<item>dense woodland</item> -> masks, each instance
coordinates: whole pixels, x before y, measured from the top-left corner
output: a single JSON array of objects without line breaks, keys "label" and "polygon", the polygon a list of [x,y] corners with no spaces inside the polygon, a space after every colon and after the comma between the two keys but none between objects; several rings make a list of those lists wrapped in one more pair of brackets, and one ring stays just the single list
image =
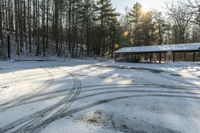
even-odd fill
[{"label": "dense woodland", "polygon": [[0,0],[0,54],[2,49],[6,49],[11,47],[11,51],[17,55],[24,55],[47,56],[54,55],[62,57],[81,57],[86,56],[90,57],[103,56],[107,56],[112,57],[113,51],[121,47],[128,46],[154,45],[186,43],[193,42],[200,42],[200,4],[199,0],[189,0],[185,1],[179,0],[173,1],[162,6],[166,7],[165,12],[159,12],[155,10],[149,11],[143,11],[142,5],[139,2],[134,4],[132,9],[126,9],[126,14],[117,13],[115,8],[112,5],[111,0]]}]

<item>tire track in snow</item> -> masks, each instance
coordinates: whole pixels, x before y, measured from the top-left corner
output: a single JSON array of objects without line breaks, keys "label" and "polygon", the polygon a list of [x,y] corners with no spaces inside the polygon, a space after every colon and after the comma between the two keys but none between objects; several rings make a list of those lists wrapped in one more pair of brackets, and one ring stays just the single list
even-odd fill
[{"label": "tire track in snow", "polygon": [[[200,97],[189,96],[185,95],[177,95],[176,92],[167,92],[157,91],[141,90],[127,90],[129,91],[125,90],[120,90],[116,91],[110,91],[97,93],[91,94],[84,96],[78,98],[77,100],[80,100],[85,98],[89,98],[93,96],[97,96],[105,94],[120,92],[120,93],[122,92],[126,93],[129,92],[146,93],[153,93],[151,94],[146,95],[142,94],[139,94],[139,96],[143,97],[147,96],[148,97],[152,96],[163,97],[161,96],[165,97],[174,98],[176,97],[181,98],[190,98],[190,99],[192,98],[200,100]],[[18,131],[18,130],[13,132],[38,132],[45,127],[49,124],[50,124],[50,120],[52,122],[55,120],[51,118],[53,118],[57,117],[57,119],[61,117],[63,113],[65,113],[66,112],[62,111],[58,113],[57,113],[50,118],[45,120],[46,121],[39,121],[39,124],[35,123],[38,125],[34,125],[34,123],[31,123],[35,126],[29,125],[28,129],[26,124],[26,128],[22,127],[22,129]],[[95,103],[100,103],[102,104],[107,102],[105,101],[111,101],[107,99],[108,100],[101,100]],[[138,97],[138,95],[136,94],[131,97],[135,97],[134,96]],[[119,96],[119,101],[120,99],[122,96],[120,97]],[[31,128],[30,130],[30,126],[32,126]],[[123,97],[127,97],[125,96],[123,96]],[[114,99],[117,100],[117,98]],[[40,130],[38,130],[39,128]]]},{"label": "tire track in snow", "polygon": [[28,100],[37,95],[40,91],[41,90],[47,89],[48,88],[52,85],[55,80],[55,79],[52,73],[46,69],[43,70],[46,71],[47,75],[51,78],[48,80],[43,84],[36,88],[37,92],[36,90],[32,95],[27,96],[27,94],[19,97],[8,102],[1,104],[0,105],[0,113],[7,110],[7,109],[11,108],[15,105],[19,104],[24,101]]},{"label": "tire track in snow", "polygon": [[[54,121],[64,117],[68,115],[76,113],[85,109],[87,109],[91,107],[106,103],[116,100],[138,97],[160,97],[177,98],[187,98],[200,99],[199,97],[190,96],[180,95],[175,95],[177,94],[172,95],[164,94],[163,93],[161,94],[149,94],[145,95],[143,94],[127,96],[122,96],[98,101],[87,105],[76,108],[66,112],[66,109],[68,109],[68,106],[66,106],[66,101],[64,107],[59,108],[58,111],[56,110],[58,113],[53,114],[50,118],[45,118],[42,116],[39,117],[43,117],[42,119],[38,119],[38,117],[36,117],[38,124],[33,126],[34,125],[30,125],[31,123],[30,119],[25,122],[24,123],[25,126],[24,126],[18,130],[14,131],[15,132],[38,132],[40,131]],[[119,92],[126,92],[126,90],[122,90],[124,91],[112,91],[102,92],[97,94],[97,93],[92,94],[77,98],[75,95],[73,100],[73,97],[71,98],[72,100],[68,100],[68,102],[70,101],[74,102],[75,100],[79,100],[83,98],[88,98],[92,96],[96,96],[110,93]],[[148,93],[148,90],[144,90],[144,93]],[[90,85],[92,86],[88,86],[88,88],[92,88],[94,86]],[[176,86],[175,89],[181,89]],[[13,128],[20,126],[21,124],[14,127]],[[94,90],[95,88],[94,89],[90,89],[90,90]],[[113,87],[111,88],[115,88],[117,87]],[[143,92],[141,91],[140,91],[141,93]],[[156,92],[152,92],[155,93],[157,93]],[[160,93],[162,92],[157,92],[159,93]],[[156,84],[151,84],[154,85]],[[78,92],[73,92],[76,93]],[[0,131],[1,133],[1,128]],[[100,84],[99,86],[101,86]],[[164,87],[163,85],[162,87]],[[165,87],[167,87],[166,85]],[[168,87],[170,87],[169,85]],[[189,85],[188,87],[190,87]],[[185,89],[187,89],[186,87]],[[129,90],[128,92],[130,92]],[[133,90],[132,92],[134,92]],[[36,122],[35,120],[34,122]]]},{"label": "tire track in snow", "polygon": [[[143,93],[141,92],[147,93],[151,92],[152,93],[161,93],[163,94],[158,94],[146,95],[149,96],[163,96],[168,97],[166,96],[171,97],[179,97],[194,98],[198,98],[196,97],[188,96],[184,96],[173,94],[177,92],[172,92],[173,95],[167,95],[167,93],[165,92],[160,91],[156,91],[152,92],[148,90],[142,90],[144,91],[140,90],[136,91],[132,90],[128,91],[124,90],[119,90],[117,91],[111,91],[96,93],[88,95],[81,97],[80,97],[76,100],[79,100],[84,98],[88,98],[92,96],[96,96],[110,93],[121,92],[138,92]],[[30,124],[34,124],[32,125],[28,125],[24,126],[27,128],[21,127],[23,128],[20,128],[19,132],[24,132],[22,131],[29,132],[35,132],[39,131],[45,127],[51,122],[55,120],[53,119],[52,118],[57,117],[57,119],[61,117],[63,113],[66,113],[63,111],[60,112],[53,115],[52,116],[52,117],[48,119],[43,120],[43,121],[40,120],[37,125],[33,126],[35,124],[33,123],[28,123]],[[101,101],[95,103],[102,103],[107,101],[109,100],[104,100],[106,101],[101,100]],[[45,112],[41,112],[42,115]],[[91,87],[93,86],[89,86],[87,87]],[[143,98],[145,96],[144,94]],[[113,88],[115,88],[114,86]],[[37,116],[36,118],[38,118]],[[16,132],[15,130],[14,132]]]},{"label": "tire track in snow", "polygon": [[[122,96],[111,98],[106,99],[97,101],[86,105],[82,106],[76,108],[60,114],[58,116],[54,116],[49,119],[46,121],[45,120],[45,125],[41,125],[44,127],[46,127],[50,124],[55,121],[63,118],[70,115],[80,112],[93,107],[104,104],[114,101],[126,99],[131,98],[141,98],[154,97],[156,98],[161,97],[172,98],[191,99],[191,98],[194,99],[200,100],[200,97],[187,96],[175,95],[158,94],[145,94],[147,95],[141,94],[136,95],[138,94],[134,95],[130,95]],[[32,130],[34,131],[30,133],[37,133],[42,130],[37,130],[38,128],[37,126],[36,130]]]},{"label": "tire track in snow", "polygon": [[[122,67],[108,66],[96,65],[96,67],[98,67],[102,69],[103,68],[107,68],[105,67],[110,68],[112,68],[126,70],[126,69],[130,70],[134,70],[147,71],[152,73],[159,77],[166,79],[170,81],[174,81],[172,82],[176,81],[178,83],[184,84],[183,83],[186,85],[190,85],[191,87],[195,87],[199,89],[200,89],[200,87],[196,86],[193,84],[189,82],[183,81],[181,78],[180,80],[177,78],[172,78],[174,77],[170,74],[174,74],[173,73],[166,71],[154,69],[142,68],[130,68]],[[169,74],[170,77],[165,76],[167,75],[162,75],[160,74],[165,73]]]},{"label": "tire track in snow", "polygon": [[[153,94],[143,94],[135,95],[129,96],[131,95],[125,96],[121,96],[113,98],[101,100],[98,101],[84,106],[79,107],[64,113],[62,113],[57,116],[52,117],[52,118],[47,120],[46,122],[46,126],[42,126],[45,127],[54,121],[58,120],[68,115],[70,115],[81,111],[85,109],[87,109],[91,107],[97,106],[101,104],[107,103],[112,101],[124,99],[138,97],[136,98],[142,97],[140,98],[147,97],[158,97],[175,98],[181,98],[185,99],[186,98],[200,100],[200,97],[198,96],[192,96],[197,94],[196,93],[192,93],[188,92],[192,95],[178,95],[177,96],[176,92],[158,92],[155,91],[151,93]],[[127,92],[126,90],[122,91],[114,91],[102,92],[97,94],[97,93],[92,94],[81,97],[80,96],[77,100],[83,99],[84,98],[88,98],[92,96],[96,96],[111,93],[120,92]],[[137,92],[144,93],[149,93],[148,89],[143,91],[139,91]],[[175,89],[182,89],[184,88],[180,88],[180,86],[174,86],[174,90]],[[185,89],[190,90],[189,88],[192,86],[185,86],[184,90]],[[147,82],[145,83],[150,83],[154,85],[156,84],[151,82]],[[167,86],[160,85],[160,87],[164,87],[163,88]],[[173,87],[169,85],[168,87],[169,87]],[[185,92],[183,92],[183,94],[187,93]],[[197,87],[192,87],[195,88]],[[37,132],[39,131],[34,131]],[[131,91],[127,91],[129,92]],[[134,92],[133,90],[132,92]]]},{"label": "tire track in snow", "polygon": [[[200,93],[196,92],[196,89],[192,89],[191,90],[190,86],[182,86],[164,85],[157,85],[147,84],[143,85],[139,84],[117,84],[119,85],[114,84],[110,84],[108,85],[97,85],[85,86],[81,87],[85,90],[82,90],[83,94],[85,92],[95,91],[99,91],[113,89],[122,89],[120,88],[126,89],[124,88],[134,89],[141,88],[141,89],[146,88],[152,88],[150,90],[145,90],[150,92],[152,91],[163,92],[175,93],[186,94],[193,94],[197,95],[200,94]],[[17,106],[24,105],[36,102],[40,102],[45,100],[52,99],[58,97],[64,96],[66,92],[71,90],[65,89],[63,90],[55,91],[42,94],[37,95],[31,98],[28,98],[28,100],[24,101],[21,102],[11,106],[8,108],[12,108]],[[161,89],[160,91],[158,90],[152,90],[153,89],[156,89],[154,88]],[[173,90],[171,91],[166,91],[163,89],[171,90]],[[179,90],[177,91],[173,91],[174,90]],[[189,87],[190,89],[188,89]],[[131,90],[133,91],[135,90]]]},{"label": "tire track in snow", "polygon": [[[79,78],[74,78],[74,84],[72,88],[69,93],[67,92],[66,96],[57,103],[56,104],[46,108],[33,114],[11,123],[1,128],[0,127],[0,132],[5,132],[9,131],[18,127],[18,129],[12,132],[32,132],[36,130],[36,127],[38,127],[38,129],[43,128],[39,125],[44,125],[43,123],[47,122],[45,121],[47,120],[54,116],[59,114],[62,113],[67,110],[70,106],[76,99],[79,95],[81,90],[81,82],[77,79]],[[71,73],[70,75],[74,77]],[[21,129],[20,127],[21,125]],[[51,116],[48,116],[49,115]]]},{"label": "tire track in snow", "polygon": [[[25,78],[29,77],[30,78],[31,77],[41,75],[39,76],[43,75],[46,75],[47,74],[48,76],[48,72],[45,71],[44,68],[40,70],[44,70],[44,72],[38,72],[40,73],[36,72],[35,73],[23,74],[25,73],[18,75],[20,74],[16,74],[16,72],[13,72],[11,73],[15,76],[9,77],[8,81],[9,80],[8,82],[2,82],[4,83],[0,85],[4,85],[17,83],[23,80],[25,80],[24,78],[27,77]],[[13,78],[16,80],[10,81],[10,79],[11,79]],[[26,80],[27,81],[27,78]]]},{"label": "tire track in snow", "polygon": [[[17,79],[16,81],[18,75],[14,72],[12,72],[12,76],[13,75],[9,80],[11,79],[15,79],[14,80],[10,82],[11,81],[4,83],[6,82],[4,82],[0,84],[0,89],[2,86],[2,88],[6,86],[16,85],[15,84],[17,83]],[[2,81],[1,80],[1,82],[2,82]]]},{"label": "tire track in snow", "polygon": [[[184,84],[183,83],[186,85],[190,85],[191,88],[195,88],[200,89],[200,87],[194,85],[194,84],[184,81],[179,80],[174,78],[172,79],[171,79],[168,77],[164,75],[159,74],[159,73],[163,73],[164,72],[170,74],[174,74],[166,71],[153,69],[143,68],[128,68],[122,67],[124,68],[112,66],[106,66],[96,65],[94,66],[90,66],[87,68],[93,68],[97,67],[103,70],[106,70],[103,68],[111,68],[125,70],[131,70],[133,69],[141,71],[147,71],[153,73],[151,74],[155,74],[155,76],[162,77],[160,78],[166,79],[173,82],[176,81],[178,83]],[[141,77],[137,77],[138,80],[139,78],[138,82],[139,82],[143,81],[144,83],[157,84],[156,82],[153,82],[149,80],[145,79]],[[119,76],[125,79],[130,79],[129,77]]]},{"label": "tire track in snow", "polygon": [[30,133],[37,133],[39,132],[47,126],[49,125],[49,121],[52,121],[52,117],[59,116],[59,115],[64,113],[64,112],[68,110],[68,109],[73,103],[74,102],[77,100],[79,95],[81,91],[81,82],[78,82],[78,88],[73,96],[69,101],[65,102],[65,106],[64,104],[63,107],[56,112],[51,118],[47,119],[44,121],[43,121],[31,128],[31,130],[28,130],[32,132]]}]

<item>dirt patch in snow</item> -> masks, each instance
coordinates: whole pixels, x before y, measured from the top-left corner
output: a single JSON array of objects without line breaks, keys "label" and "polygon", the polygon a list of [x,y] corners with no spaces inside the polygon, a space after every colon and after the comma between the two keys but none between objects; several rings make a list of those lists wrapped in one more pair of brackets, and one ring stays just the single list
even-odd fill
[{"label": "dirt patch in snow", "polygon": [[98,110],[94,112],[90,112],[86,114],[83,116],[82,115],[82,119],[81,117],[82,121],[86,122],[88,124],[92,124],[96,125],[96,124],[100,123],[102,116],[102,112],[99,110]]},{"label": "dirt patch in snow", "polygon": [[101,110],[97,110],[92,112],[87,112],[76,118],[74,119],[82,121],[88,124],[88,126],[92,125],[96,126],[100,126],[100,127],[122,132],[127,133],[153,133],[157,132],[168,133],[178,133],[177,131],[156,125],[151,124],[140,120],[141,119],[136,117],[132,118],[127,117],[116,113],[110,112],[105,112]]}]

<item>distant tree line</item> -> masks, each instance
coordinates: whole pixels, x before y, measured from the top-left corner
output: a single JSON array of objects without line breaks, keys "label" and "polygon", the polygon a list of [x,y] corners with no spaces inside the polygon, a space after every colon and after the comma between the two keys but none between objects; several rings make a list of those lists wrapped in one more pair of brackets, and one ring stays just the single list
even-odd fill
[{"label": "distant tree line", "polygon": [[118,41],[121,32],[120,29],[120,25],[117,19],[118,15],[112,5],[110,0],[96,0],[98,1],[90,0],[0,0],[0,37],[1,45],[6,45],[6,40],[8,35],[12,36],[13,41],[12,45],[15,49],[17,54],[34,54],[37,56],[46,56],[50,54],[53,54],[58,56],[62,56],[66,53],[70,53],[71,57],[79,57],[85,54],[85,56],[102,56],[109,53],[113,52],[114,48],[113,44],[114,44]]},{"label": "distant tree line", "polygon": [[186,1],[176,0],[166,4],[166,13],[159,12],[155,10],[151,11],[143,11],[142,5],[139,3],[134,4],[133,8],[129,10],[127,10],[125,15],[121,18],[122,27],[124,31],[130,33],[124,35],[124,45],[128,44],[129,45],[135,46],[146,45],[153,45],[172,44],[185,43],[196,42],[200,42],[200,2],[196,0],[190,0]]},{"label": "distant tree line", "polygon": [[127,9],[125,15],[119,15],[112,6],[111,0],[32,0],[0,0],[0,48],[3,46],[7,46],[7,40],[9,35],[12,49],[13,48],[17,55],[23,54],[41,56],[49,56],[49,55],[77,57],[86,56],[108,56],[112,57],[112,53],[117,49],[121,47],[128,46],[155,45],[178,43],[200,42],[200,2],[197,0],[192,0],[184,1],[180,0],[172,1],[166,5],[167,13],[158,12],[157,10],[144,12],[141,4],[136,2],[131,10]]}]

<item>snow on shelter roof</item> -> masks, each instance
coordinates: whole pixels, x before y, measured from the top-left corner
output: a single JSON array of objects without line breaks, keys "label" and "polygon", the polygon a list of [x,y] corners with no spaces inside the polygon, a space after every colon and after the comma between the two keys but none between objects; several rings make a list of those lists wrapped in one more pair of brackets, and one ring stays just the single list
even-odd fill
[{"label": "snow on shelter roof", "polygon": [[200,43],[189,43],[185,44],[178,44],[166,45],[162,45],[148,46],[132,47],[128,47],[122,48],[114,52],[117,53],[146,53],[161,52],[165,52],[172,51],[170,52],[176,51],[174,52],[183,51],[197,51],[199,50],[200,52]]}]

